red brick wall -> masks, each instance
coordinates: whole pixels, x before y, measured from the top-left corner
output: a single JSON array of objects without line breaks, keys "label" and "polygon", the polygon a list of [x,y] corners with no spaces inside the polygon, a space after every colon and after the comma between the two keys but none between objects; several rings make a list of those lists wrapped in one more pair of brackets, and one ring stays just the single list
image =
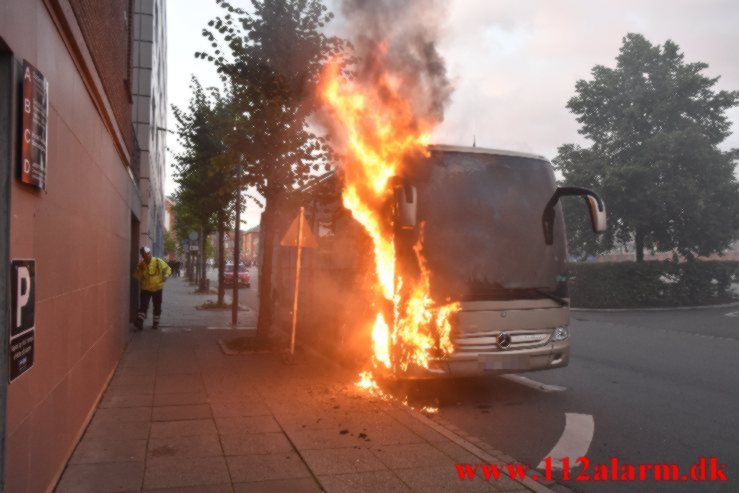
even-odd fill
[{"label": "red brick wall", "polygon": [[133,15],[132,0],[69,0],[98,72],[129,153],[133,154],[133,136],[132,131],[130,87],[132,23]]}]

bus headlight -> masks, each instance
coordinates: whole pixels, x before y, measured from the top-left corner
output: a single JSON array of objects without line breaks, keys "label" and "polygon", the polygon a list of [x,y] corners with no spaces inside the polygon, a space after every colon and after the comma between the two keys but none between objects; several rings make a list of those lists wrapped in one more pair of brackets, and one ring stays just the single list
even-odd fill
[{"label": "bus headlight", "polygon": [[555,341],[561,341],[566,340],[569,336],[569,332],[567,327],[565,326],[560,326],[562,327],[557,327],[555,328],[552,336],[552,340]]}]

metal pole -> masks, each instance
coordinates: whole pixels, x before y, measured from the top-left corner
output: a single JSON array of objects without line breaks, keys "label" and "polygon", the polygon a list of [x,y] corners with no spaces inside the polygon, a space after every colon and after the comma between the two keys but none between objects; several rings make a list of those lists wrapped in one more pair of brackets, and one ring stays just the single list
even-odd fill
[{"label": "metal pole", "polygon": [[296,268],[296,275],[294,295],[294,300],[292,324],[291,344],[290,349],[291,356],[294,355],[295,342],[296,336],[296,328],[298,309],[301,263],[301,258],[303,234],[302,235],[304,219],[304,207],[300,207],[298,226],[297,251]]},{"label": "metal pole", "polygon": [[239,282],[240,256],[240,214],[241,210],[240,171],[240,165],[239,168],[239,179],[237,188],[236,203],[235,234],[234,232],[234,283],[232,295],[232,325],[235,327],[238,323]]}]

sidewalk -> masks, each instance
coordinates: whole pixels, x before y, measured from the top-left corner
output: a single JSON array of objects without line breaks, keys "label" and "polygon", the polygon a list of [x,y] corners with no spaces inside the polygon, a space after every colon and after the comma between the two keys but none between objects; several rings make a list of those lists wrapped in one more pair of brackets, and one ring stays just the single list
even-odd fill
[{"label": "sidewalk", "polygon": [[[162,331],[135,332],[100,405],[68,464],[56,492],[168,491],[187,492],[361,492],[414,491],[515,492],[548,490],[528,479],[525,484],[508,479],[460,481],[455,468],[455,463],[483,463],[498,459],[397,403],[368,398],[353,387],[354,375],[346,374],[319,357],[302,354],[293,365],[284,364],[279,353],[257,353],[225,356],[217,342],[243,336],[250,330],[206,329],[230,320],[230,313],[209,312],[211,319],[194,314],[192,307],[205,301],[181,280],[173,280],[166,288]],[[177,326],[166,321],[193,321],[193,327]],[[240,312],[240,320],[254,317],[254,312]]]}]

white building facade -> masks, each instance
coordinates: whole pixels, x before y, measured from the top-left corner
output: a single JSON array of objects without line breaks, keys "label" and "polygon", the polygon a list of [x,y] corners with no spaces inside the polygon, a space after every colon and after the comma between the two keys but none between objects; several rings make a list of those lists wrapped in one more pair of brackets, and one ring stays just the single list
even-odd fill
[{"label": "white building facade", "polygon": [[162,256],[164,248],[165,213],[163,188],[166,170],[167,64],[166,21],[166,0],[135,0],[133,19],[133,63],[131,90],[133,100],[132,119],[140,151],[140,167],[139,186],[142,196],[142,213],[139,244],[150,246],[156,256]]}]

